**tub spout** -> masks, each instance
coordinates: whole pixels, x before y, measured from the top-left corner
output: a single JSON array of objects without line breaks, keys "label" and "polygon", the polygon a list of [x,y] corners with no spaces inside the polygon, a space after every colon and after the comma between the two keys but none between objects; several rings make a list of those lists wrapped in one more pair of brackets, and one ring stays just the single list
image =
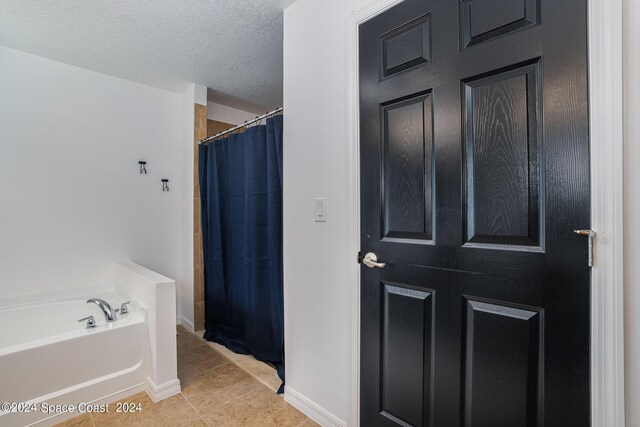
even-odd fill
[{"label": "tub spout", "polygon": [[92,298],[85,301],[88,303],[94,303],[100,307],[104,313],[106,322],[111,322],[116,320],[116,312],[112,308],[109,303],[101,299],[97,298]]}]

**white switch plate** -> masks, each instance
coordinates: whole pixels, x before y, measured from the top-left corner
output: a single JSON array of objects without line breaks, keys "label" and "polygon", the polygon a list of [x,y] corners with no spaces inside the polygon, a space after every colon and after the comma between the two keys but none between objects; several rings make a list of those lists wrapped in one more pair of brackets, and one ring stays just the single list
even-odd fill
[{"label": "white switch plate", "polygon": [[315,221],[318,222],[325,222],[327,221],[326,198],[316,198],[315,201]]}]

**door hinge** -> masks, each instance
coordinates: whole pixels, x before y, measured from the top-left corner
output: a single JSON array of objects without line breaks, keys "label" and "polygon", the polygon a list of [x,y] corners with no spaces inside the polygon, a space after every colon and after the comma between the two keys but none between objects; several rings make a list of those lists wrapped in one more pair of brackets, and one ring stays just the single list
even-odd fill
[{"label": "door hinge", "polygon": [[357,256],[357,263],[360,264],[361,264],[362,260],[361,255],[361,251],[358,251]]}]

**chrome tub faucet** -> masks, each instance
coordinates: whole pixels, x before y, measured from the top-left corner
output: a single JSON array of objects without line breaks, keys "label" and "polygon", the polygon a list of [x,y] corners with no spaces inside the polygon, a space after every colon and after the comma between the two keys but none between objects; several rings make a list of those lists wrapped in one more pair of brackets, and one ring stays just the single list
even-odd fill
[{"label": "chrome tub faucet", "polygon": [[105,322],[112,322],[117,319],[116,312],[112,308],[109,303],[101,299],[97,298],[92,298],[85,301],[88,303],[94,303],[99,306],[102,310],[105,316]]}]

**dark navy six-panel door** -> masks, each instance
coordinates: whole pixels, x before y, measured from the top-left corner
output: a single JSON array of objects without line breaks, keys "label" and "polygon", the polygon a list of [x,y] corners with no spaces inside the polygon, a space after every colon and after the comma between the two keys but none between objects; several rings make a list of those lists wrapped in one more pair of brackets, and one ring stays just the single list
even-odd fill
[{"label": "dark navy six-panel door", "polygon": [[587,241],[572,230],[590,227],[590,213],[587,66],[587,6],[584,0],[407,0],[360,26],[361,205],[361,252],[375,254],[384,267],[361,267],[361,397],[360,408],[361,426],[472,426],[476,427],[581,426],[590,425],[590,272],[587,263]]}]

